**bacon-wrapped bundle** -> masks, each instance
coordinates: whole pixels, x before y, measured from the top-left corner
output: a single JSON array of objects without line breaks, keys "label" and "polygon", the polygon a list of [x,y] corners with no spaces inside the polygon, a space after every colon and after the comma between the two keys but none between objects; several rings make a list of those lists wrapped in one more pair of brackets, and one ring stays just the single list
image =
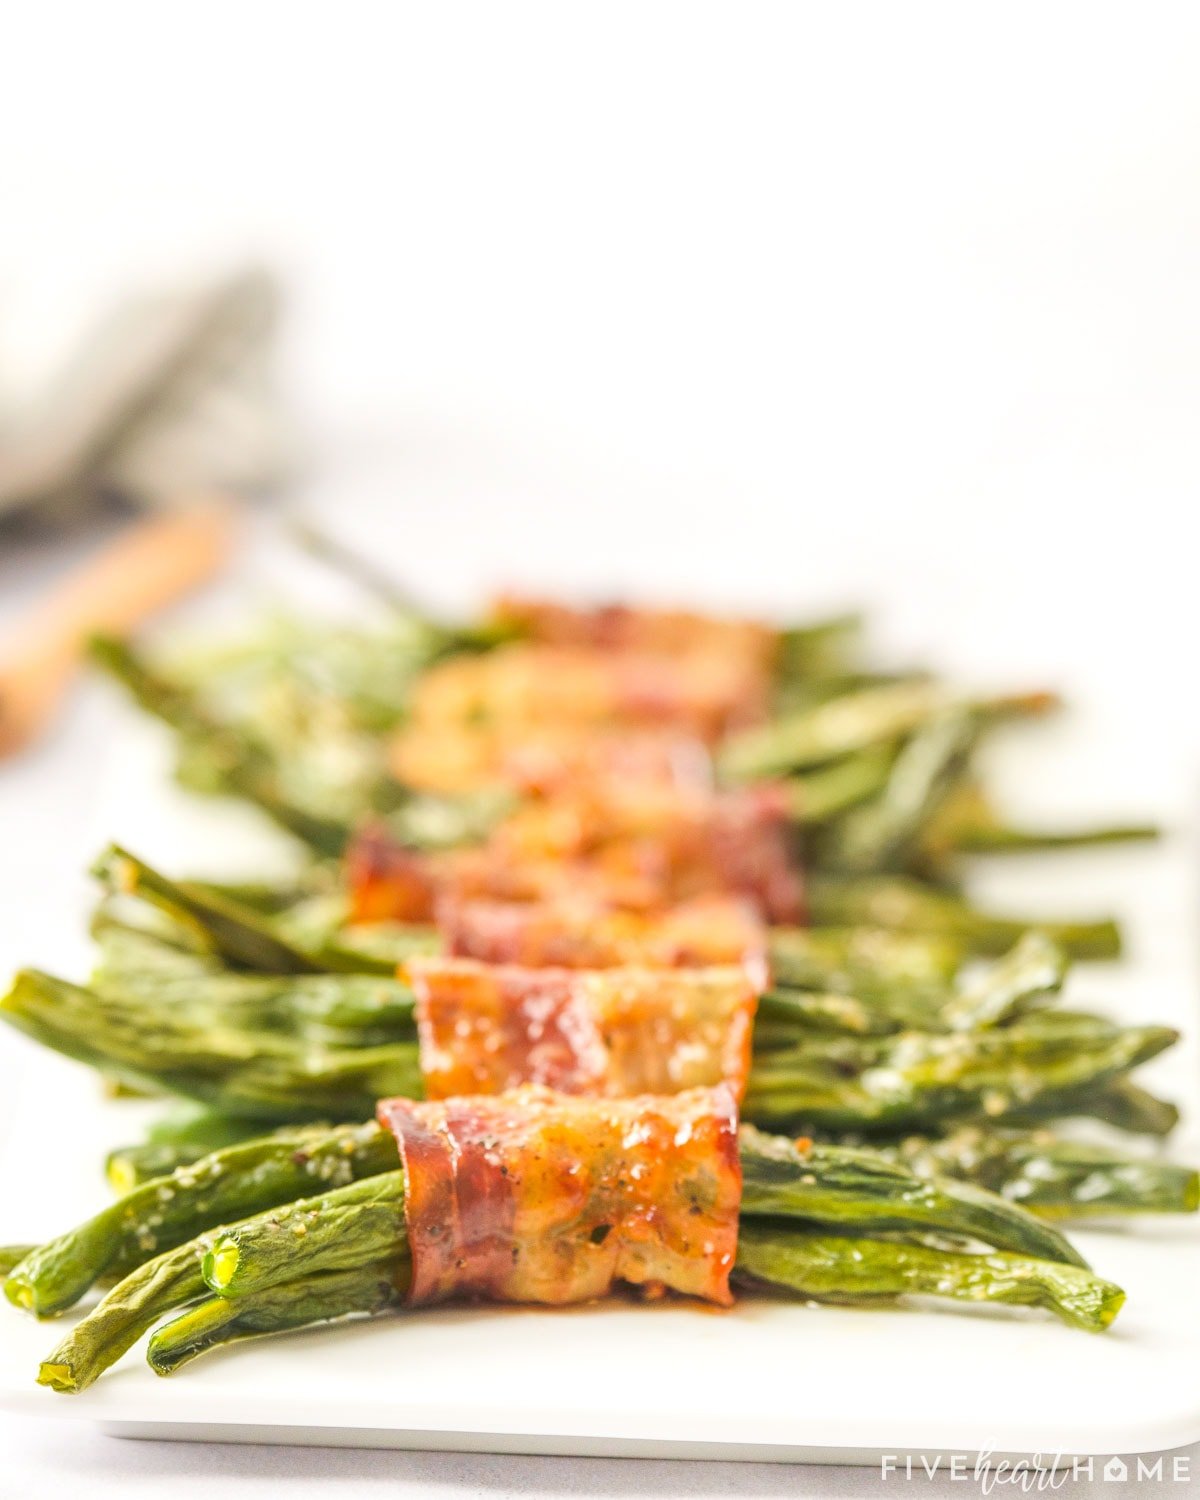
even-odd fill
[{"label": "bacon-wrapped bundle", "polygon": [[347,873],[355,921],[423,921],[434,917],[439,898],[489,898],[518,901],[542,901],[583,894],[600,906],[653,911],[719,892],[745,897],[770,923],[797,924],[803,917],[803,887],[790,856],[786,800],[779,787],[764,785],[716,795],[700,795],[644,786],[574,793],[529,803],[501,822],[482,846],[432,855],[390,847],[386,834],[368,829],[350,847]]},{"label": "bacon-wrapped bundle", "polygon": [[422,1075],[427,1098],[499,1093],[523,1083],[542,1084],[565,1093],[620,1097],[644,1093],[670,1094],[726,1081],[740,1101],[749,1075],[753,1021],[759,988],[745,968],[715,968],[669,971],[629,968],[594,972],[487,965],[471,960],[436,957],[413,960],[407,967],[415,992]]},{"label": "bacon-wrapped bundle", "polygon": [[665,1097],[601,1100],[570,1097],[530,1085],[497,1097],[471,1097],[421,1103],[398,1098],[380,1103],[377,1118],[397,1136],[405,1174],[405,1215],[413,1269],[407,1302],[420,1305],[460,1298],[551,1304],[591,1302],[625,1281],[653,1296],[669,1290],[728,1306],[733,1301],[728,1281],[736,1256],[741,1183],[736,1106],[731,1089],[721,1085]]},{"label": "bacon-wrapped bundle", "polygon": [[610,910],[585,899],[530,903],[477,900],[444,902],[438,912],[439,924],[448,954],[534,968],[550,966],[583,969],[641,966],[662,969],[750,964],[753,973],[766,973],[766,931],[748,903],[727,897],[706,897],[657,913]]}]

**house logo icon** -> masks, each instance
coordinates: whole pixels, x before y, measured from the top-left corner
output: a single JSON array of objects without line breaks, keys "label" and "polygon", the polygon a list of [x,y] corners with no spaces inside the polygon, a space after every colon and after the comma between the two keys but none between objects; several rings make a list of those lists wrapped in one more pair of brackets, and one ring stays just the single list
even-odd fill
[{"label": "house logo icon", "polygon": [[1113,1481],[1124,1482],[1128,1476],[1128,1470],[1126,1465],[1118,1456],[1113,1456],[1103,1468],[1102,1475],[1105,1482]]}]

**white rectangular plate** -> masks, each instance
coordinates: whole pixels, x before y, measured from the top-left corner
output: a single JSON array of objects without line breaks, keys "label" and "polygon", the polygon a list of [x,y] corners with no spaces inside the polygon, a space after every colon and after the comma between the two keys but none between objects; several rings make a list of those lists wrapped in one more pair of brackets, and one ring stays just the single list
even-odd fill
[{"label": "white rectangular plate", "polygon": [[[1200,1439],[1200,1386],[1194,1374],[1200,1335],[1199,1233],[1194,1223],[1154,1221],[1126,1230],[1074,1236],[1096,1267],[1128,1290],[1128,1303],[1110,1334],[1090,1337],[1037,1315],[926,1306],[894,1311],[847,1310],[747,1299],[727,1313],[680,1305],[637,1306],[621,1302],[564,1311],[481,1309],[425,1312],[249,1343],[198,1362],[170,1380],[155,1378],[136,1351],[82,1397],[59,1397],[33,1385],[35,1369],[62,1329],[3,1312],[0,1403],[24,1414],[76,1418],[131,1436],[557,1453],[848,1461],[899,1451],[1098,1453],[1158,1450]],[[1134,959],[1117,968],[1082,971],[1074,981],[1075,999],[1194,1030],[1189,911],[1195,894],[1185,846],[997,863],[981,875],[980,891],[1013,906],[1111,905],[1129,916]],[[134,1137],[147,1106],[103,1103],[88,1076],[29,1047],[13,1129],[1,1164],[4,1240],[51,1234],[105,1202],[98,1159],[106,1147]],[[148,727],[124,740],[100,827],[175,870],[252,870],[279,853],[244,809],[187,800],[164,783],[165,746]],[[1151,1081],[1192,1108],[1197,1074],[1195,1042],[1151,1070]]]}]

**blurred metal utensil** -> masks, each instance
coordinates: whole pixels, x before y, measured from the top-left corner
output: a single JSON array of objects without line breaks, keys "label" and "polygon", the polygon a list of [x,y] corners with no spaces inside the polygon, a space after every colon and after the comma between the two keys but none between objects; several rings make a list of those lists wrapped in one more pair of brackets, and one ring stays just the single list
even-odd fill
[{"label": "blurred metal utensil", "polygon": [[49,726],[82,659],[88,638],[97,631],[126,632],[212,577],[229,556],[234,536],[233,509],[223,500],[207,499],[137,522],[60,582],[11,634],[0,662],[0,759],[27,746]]},{"label": "blurred metal utensil", "polygon": [[0,441],[0,516],[33,510],[62,516],[112,492],[139,503],[169,502],[180,493],[213,489],[246,493],[276,482],[288,467],[288,443],[270,379],[270,359],[280,297],[274,280],[263,271],[247,271],[199,290],[142,295],[123,302],[99,325],[32,415]]}]

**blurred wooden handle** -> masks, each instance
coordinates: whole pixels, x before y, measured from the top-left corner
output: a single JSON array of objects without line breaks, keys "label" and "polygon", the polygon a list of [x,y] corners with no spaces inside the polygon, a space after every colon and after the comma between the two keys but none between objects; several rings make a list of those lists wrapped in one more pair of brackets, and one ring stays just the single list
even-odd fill
[{"label": "blurred wooden handle", "polygon": [[229,557],[234,535],[233,507],[222,501],[209,501],[138,522],[60,582],[5,642],[0,668],[0,756],[12,753],[30,743],[48,726],[81,660],[88,636],[98,631],[125,633],[211,578]]}]

